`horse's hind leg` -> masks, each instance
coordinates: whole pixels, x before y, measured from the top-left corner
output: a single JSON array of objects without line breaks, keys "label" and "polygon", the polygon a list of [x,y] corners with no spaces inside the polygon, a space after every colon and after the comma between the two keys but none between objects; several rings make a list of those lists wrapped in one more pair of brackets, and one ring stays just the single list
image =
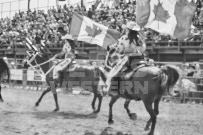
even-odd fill
[{"label": "horse's hind leg", "polygon": [[154,101],[154,111],[156,114],[157,116],[159,113],[159,105],[161,98],[157,99]]},{"label": "horse's hind leg", "polygon": [[1,88],[2,88],[0,84],[0,102],[3,102],[3,99],[1,93]]},{"label": "horse's hind leg", "polygon": [[148,121],[146,126],[148,126],[149,123],[149,126],[152,121],[151,129],[148,135],[154,135],[154,131],[156,123],[156,114],[153,108],[152,107],[152,102],[150,103],[151,102],[146,103],[145,101],[144,105],[145,103],[145,107],[150,116],[150,120]]},{"label": "horse's hind leg", "polygon": [[133,120],[136,119],[136,114],[135,113],[131,113],[129,108],[129,104],[131,100],[127,99],[126,100],[124,106],[124,107],[126,110],[128,114],[129,117],[131,117],[129,118]]},{"label": "horse's hind leg", "polygon": [[[156,117],[159,113],[159,103],[161,98],[159,98],[155,100],[154,103],[154,111],[156,115]],[[145,130],[149,130],[151,128],[149,128],[151,124],[152,120],[151,122],[151,117],[147,122],[145,129]]]},{"label": "horse's hind leg", "polygon": [[109,124],[113,124],[114,123],[113,119],[113,115],[112,111],[113,105],[119,98],[119,95],[112,97],[110,102],[109,105],[109,118],[108,122]]},{"label": "horse's hind leg", "polygon": [[35,104],[35,106],[39,106],[39,104],[44,96],[45,95],[52,90],[50,88],[49,86],[47,89],[43,91],[40,97]]}]

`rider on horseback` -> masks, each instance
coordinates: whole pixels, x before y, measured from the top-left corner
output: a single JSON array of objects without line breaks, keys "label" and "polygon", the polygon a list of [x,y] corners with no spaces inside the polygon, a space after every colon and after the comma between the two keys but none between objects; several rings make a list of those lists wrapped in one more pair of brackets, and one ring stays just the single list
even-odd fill
[{"label": "rider on horseback", "polygon": [[73,39],[74,40],[71,35],[66,35],[65,38],[65,44],[63,46],[62,51],[54,56],[55,60],[58,57],[60,57],[64,55],[65,55],[65,59],[56,66],[53,70],[53,78],[54,80],[58,80],[59,78],[59,71],[62,71],[66,69],[75,58],[74,49],[74,43]]},{"label": "rider on horseback", "polygon": [[[123,53],[128,56],[128,62],[126,66],[130,69],[134,68],[134,65],[132,64],[138,64],[137,62],[141,60],[144,60],[144,53],[146,49],[146,44],[143,37],[144,35],[139,31],[141,30],[139,26],[134,22],[128,22],[126,26],[125,33],[125,35],[124,35],[119,39],[118,50],[119,53]],[[136,60],[136,62],[133,62],[133,60]]]},{"label": "rider on horseback", "polygon": [[[114,48],[108,52],[105,63],[105,65],[111,70],[107,72],[104,71],[105,74],[107,78],[104,90],[105,91],[109,90],[111,79],[115,76],[121,71],[122,72],[127,71],[130,73],[126,75],[128,76],[130,75],[138,68],[136,68],[140,61],[143,60],[144,60],[144,53],[146,49],[146,45],[143,37],[139,36],[142,34],[138,31],[140,31],[140,28],[136,23],[132,22],[128,22],[126,26],[125,33],[119,40],[118,44],[112,47],[111,45],[110,48]],[[117,51],[112,51],[115,50]],[[113,58],[113,62],[112,60]],[[134,61],[135,59],[135,63]]]},{"label": "rider on horseback", "polygon": [[128,22],[125,27],[125,33],[119,40],[119,44],[118,46],[120,53],[126,53],[124,54],[134,53],[141,54],[139,55],[143,54],[146,49],[146,45],[144,40],[143,37],[144,35],[140,32],[141,28],[134,22],[130,21],[132,22]]},{"label": "rider on horseback", "polygon": [[134,69],[141,60],[144,60],[144,53],[146,49],[146,44],[144,40],[143,35],[141,35],[140,28],[135,22],[128,22],[126,26],[125,33],[119,40],[118,44],[116,46],[117,54],[121,56],[122,53],[124,57],[119,57],[115,64],[114,65],[111,70],[112,75],[110,76],[113,76],[119,72],[122,67],[122,70],[122,71],[126,70],[126,68],[123,68],[124,66],[124,64],[127,68],[128,71]]}]

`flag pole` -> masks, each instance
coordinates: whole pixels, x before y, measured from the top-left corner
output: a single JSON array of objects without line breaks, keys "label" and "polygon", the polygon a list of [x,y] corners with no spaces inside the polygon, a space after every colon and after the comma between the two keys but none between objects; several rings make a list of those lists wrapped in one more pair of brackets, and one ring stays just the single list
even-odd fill
[{"label": "flag pole", "polygon": [[180,40],[178,38],[178,50],[180,53]]},{"label": "flag pole", "polygon": [[58,10],[59,3],[58,0],[56,0],[56,6]]}]

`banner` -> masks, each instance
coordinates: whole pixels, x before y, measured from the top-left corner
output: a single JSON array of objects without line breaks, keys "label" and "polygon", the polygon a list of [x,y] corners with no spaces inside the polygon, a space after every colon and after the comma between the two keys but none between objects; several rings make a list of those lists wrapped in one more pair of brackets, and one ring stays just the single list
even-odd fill
[{"label": "banner", "polygon": [[10,71],[11,75],[11,78],[9,79],[14,80],[23,80],[23,70],[21,69],[11,69]]},{"label": "banner", "polygon": [[27,73],[27,81],[45,81],[45,79],[44,79],[42,74],[44,74],[40,71],[32,70],[28,70]]}]

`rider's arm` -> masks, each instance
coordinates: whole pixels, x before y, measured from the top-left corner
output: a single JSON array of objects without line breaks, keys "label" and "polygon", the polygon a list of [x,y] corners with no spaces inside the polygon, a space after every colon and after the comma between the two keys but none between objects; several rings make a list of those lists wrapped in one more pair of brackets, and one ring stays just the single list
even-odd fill
[{"label": "rider's arm", "polygon": [[61,52],[55,55],[55,58],[63,56],[65,53],[63,50]]},{"label": "rider's arm", "polygon": [[57,54],[54,56],[55,58],[63,56],[66,52],[64,47],[63,47],[61,52]]},{"label": "rider's arm", "polygon": [[142,39],[142,52],[145,52],[146,50],[146,43],[144,39]]}]

